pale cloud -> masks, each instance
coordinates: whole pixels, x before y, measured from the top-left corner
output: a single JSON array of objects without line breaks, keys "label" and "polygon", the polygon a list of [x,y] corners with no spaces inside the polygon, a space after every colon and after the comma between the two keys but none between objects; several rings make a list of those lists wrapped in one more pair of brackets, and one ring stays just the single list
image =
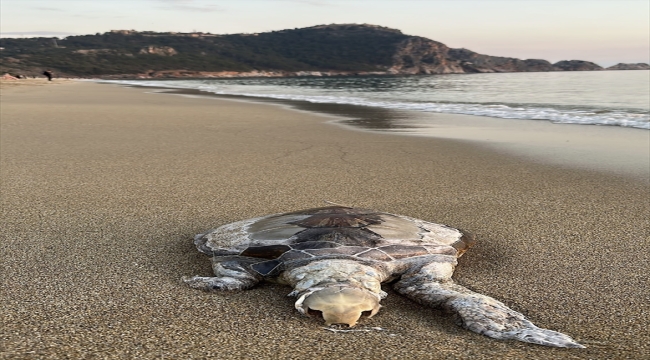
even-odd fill
[{"label": "pale cloud", "polygon": [[79,35],[76,33],[65,32],[47,31],[19,31],[15,32],[1,32],[0,37],[16,38],[27,37],[56,37],[60,38],[73,35]]},{"label": "pale cloud", "polygon": [[59,12],[64,11],[64,10],[60,8],[48,7],[34,7],[31,9],[42,11],[46,11]]},{"label": "pale cloud", "polygon": [[332,1],[328,2],[324,1],[312,0],[280,0],[283,2],[295,3],[308,5],[322,7],[326,7],[336,6]]},{"label": "pale cloud", "polygon": [[209,12],[221,12],[226,10],[222,7],[214,4],[210,4],[202,1],[188,0],[156,0],[163,4],[162,9],[178,11]]}]

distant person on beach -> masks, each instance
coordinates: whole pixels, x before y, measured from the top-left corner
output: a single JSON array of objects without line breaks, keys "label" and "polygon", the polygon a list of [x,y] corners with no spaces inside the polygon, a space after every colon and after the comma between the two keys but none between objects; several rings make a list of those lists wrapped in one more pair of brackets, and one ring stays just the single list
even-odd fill
[{"label": "distant person on beach", "polygon": [[44,74],[48,79],[48,81],[52,81],[53,75],[51,71],[47,70],[43,72],[43,76]]}]

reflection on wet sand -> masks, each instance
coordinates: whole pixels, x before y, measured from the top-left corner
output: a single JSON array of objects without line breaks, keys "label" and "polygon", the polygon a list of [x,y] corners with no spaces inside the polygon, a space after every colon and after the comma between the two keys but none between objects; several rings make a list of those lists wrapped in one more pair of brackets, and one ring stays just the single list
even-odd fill
[{"label": "reflection on wet sand", "polygon": [[343,118],[339,123],[360,128],[367,130],[382,131],[393,131],[398,132],[421,127],[416,124],[410,124],[405,120],[409,118],[408,112],[397,110],[345,104],[319,103],[312,103],[304,101],[289,100],[262,98],[232,95],[213,94],[198,90],[186,89],[166,89],[165,93],[189,95],[212,96],[221,98],[271,103],[285,105],[300,110],[321,113],[335,116]]}]

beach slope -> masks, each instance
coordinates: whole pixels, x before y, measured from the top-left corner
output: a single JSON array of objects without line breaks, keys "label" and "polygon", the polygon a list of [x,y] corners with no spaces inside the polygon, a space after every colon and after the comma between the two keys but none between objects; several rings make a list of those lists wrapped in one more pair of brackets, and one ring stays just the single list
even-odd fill
[{"label": "beach slope", "polygon": [[[471,142],[353,131],[328,123],[332,118],[267,104],[153,93],[146,89],[70,81],[62,85],[3,88],[0,125],[1,225],[0,358],[34,359],[77,358],[311,358],[469,358],[478,359],[647,358],[650,354],[647,320],[648,237],[650,209],[647,180],[602,172],[540,164],[473,146]],[[510,341],[497,341],[460,328],[448,314],[413,303],[385,287],[389,294],[379,315],[361,323],[360,332],[336,333],[324,330],[321,321],[298,315],[285,287],[267,283],[246,292],[215,294],[192,290],[179,282],[182,275],[210,275],[209,259],[197,252],[192,243],[194,234],[243,218],[324,205],[323,200],[397,213],[465,229],[477,235],[477,245],[461,257],[455,281],[475,291],[495,298],[524,314],[538,326],[567,333],[588,348],[584,349],[557,349]]]}]

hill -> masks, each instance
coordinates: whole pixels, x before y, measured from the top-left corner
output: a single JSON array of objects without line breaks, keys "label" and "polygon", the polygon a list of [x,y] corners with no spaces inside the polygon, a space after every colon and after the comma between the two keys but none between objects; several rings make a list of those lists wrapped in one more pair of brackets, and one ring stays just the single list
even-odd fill
[{"label": "hill", "polygon": [[206,33],[165,33],[116,30],[102,34],[71,36],[64,39],[42,38],[0,38],[1,55],[0,72],[27,75],[40,75],[44,69],[51,69],[59,76],[116,78],[114,77],[198,77],[387,74],[428,74],[494,72],[602,70],[600,66],[590,62],[575,60],[552,64],[545,60],[531,59],[527,60],[478,54],[466,49],[452,49],[439,42],[421,37],[405,35],[401,31],[375,25],[337,24],[253,34],[218,35]]}]

